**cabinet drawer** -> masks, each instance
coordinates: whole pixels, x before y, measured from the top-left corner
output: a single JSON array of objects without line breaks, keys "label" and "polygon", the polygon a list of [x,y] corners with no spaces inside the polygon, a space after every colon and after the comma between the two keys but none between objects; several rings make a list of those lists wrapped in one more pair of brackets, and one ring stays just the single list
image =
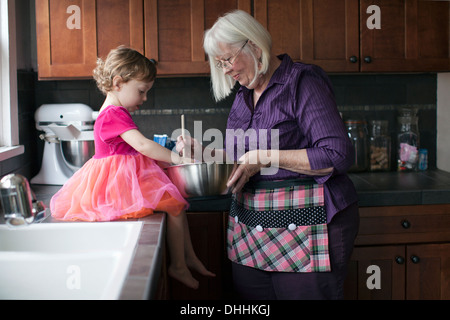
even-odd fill
[{"label": "cabinet drawer", "polygon": [[356,241],[357,245],[385,244],[398,243],[418,243],[442,241],[450,241],[450,205],[422,205],[420,206],[404,206],[382,207],[366,207],[360,208],[360,223],[359,232]]}]

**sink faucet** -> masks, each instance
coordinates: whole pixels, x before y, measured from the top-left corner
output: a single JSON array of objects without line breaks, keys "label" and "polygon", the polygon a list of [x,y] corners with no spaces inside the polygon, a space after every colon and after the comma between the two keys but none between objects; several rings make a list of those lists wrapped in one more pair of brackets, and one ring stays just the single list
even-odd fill
[{"label": "sink faucet", "polygon": [[6,223],[10,226],[14,227],[26,225],[42,220],[45,216],[46,207],[42,201],[37,201],[33,191],[31,189],[28,180],[24,177],[18,174],[10,174],[0,179],[0,197]]}]

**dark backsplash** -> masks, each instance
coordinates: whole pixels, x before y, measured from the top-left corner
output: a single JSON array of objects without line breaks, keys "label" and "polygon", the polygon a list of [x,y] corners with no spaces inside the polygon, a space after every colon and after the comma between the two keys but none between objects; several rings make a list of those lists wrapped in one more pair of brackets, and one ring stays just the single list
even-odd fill
[{"label": "dark backsplash", "polygon": [[[419,110],[419,124],[422,149],[427,147],[429,154],[429,168],[436,168],[436,102],[437,78],[436,74],[374,75],[369,74],[354,74],[350,75],[330,75],[335,91],[339,111],[343,113],[344,120],[351,118],[362,118],[368,121],[378,119],[389,120],[391,136],[394,142],[397,128],[396,119],[399,108],[406,106],[416,106]],[[141,131],[148,137],[153,137],[153,134],[170,134],[180,127],[180,114],[186,114],[186,129],[193,133],[194,121],[202,121],[203,132],[210,128],[225,129],[227,116],[234,97],[215,104],[211,94],[209,77],[190,77],[188,78],[158,78],[153,88],[149,93],[147,102],[133,116]],[[39,172],[42,155],[43,143],[39,140],[34,121],[34,112],[40,105],[48,103],[83,103],[88,105],[94,110],[99,110],[105,97],[97,90],[94,80],[52,81],[37,81],[37,76],[35,72],[18,71],[18,82],[20,143],[25,145],[25,154],[3,162],[0,167],[2,175],[11,172],[19,172],[30,178]]]}]

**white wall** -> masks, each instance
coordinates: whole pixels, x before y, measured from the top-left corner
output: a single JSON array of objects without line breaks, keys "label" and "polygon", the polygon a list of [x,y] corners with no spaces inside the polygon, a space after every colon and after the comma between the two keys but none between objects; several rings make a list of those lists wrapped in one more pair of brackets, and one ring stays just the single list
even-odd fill
[{"label": "white wall", "polygon": [[443,170],[450,172],[450,73],[438,73],[437,96],[437,168]]}]

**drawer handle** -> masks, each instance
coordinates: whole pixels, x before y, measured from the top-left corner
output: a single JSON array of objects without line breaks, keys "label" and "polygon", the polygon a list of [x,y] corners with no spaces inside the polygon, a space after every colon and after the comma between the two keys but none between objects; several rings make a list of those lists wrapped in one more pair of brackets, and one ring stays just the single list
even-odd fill
[{"label": "drawer handle", "polygon": [[400,256],[396,256],[395,258],[395,262],[398,264],[402,264],[406,261],[405,260],[404,258]]},{"label": "drawer handle", "polygon": [[405,229],[407,229],[411,227],[411,223],[407,220],[403,220],[401,223],[402,227]]},{"label": "drawer handle", "polygon": [[411,260],[414,264],[418,264],[420,262],[420,258],[418,256],[414,255],[413,254],[410,258]]},{"label": "drawer handle", "polygon": [[349,59],[350,62],[352,63],[356,63],[358,60],[356,56],[351,56]]}]

